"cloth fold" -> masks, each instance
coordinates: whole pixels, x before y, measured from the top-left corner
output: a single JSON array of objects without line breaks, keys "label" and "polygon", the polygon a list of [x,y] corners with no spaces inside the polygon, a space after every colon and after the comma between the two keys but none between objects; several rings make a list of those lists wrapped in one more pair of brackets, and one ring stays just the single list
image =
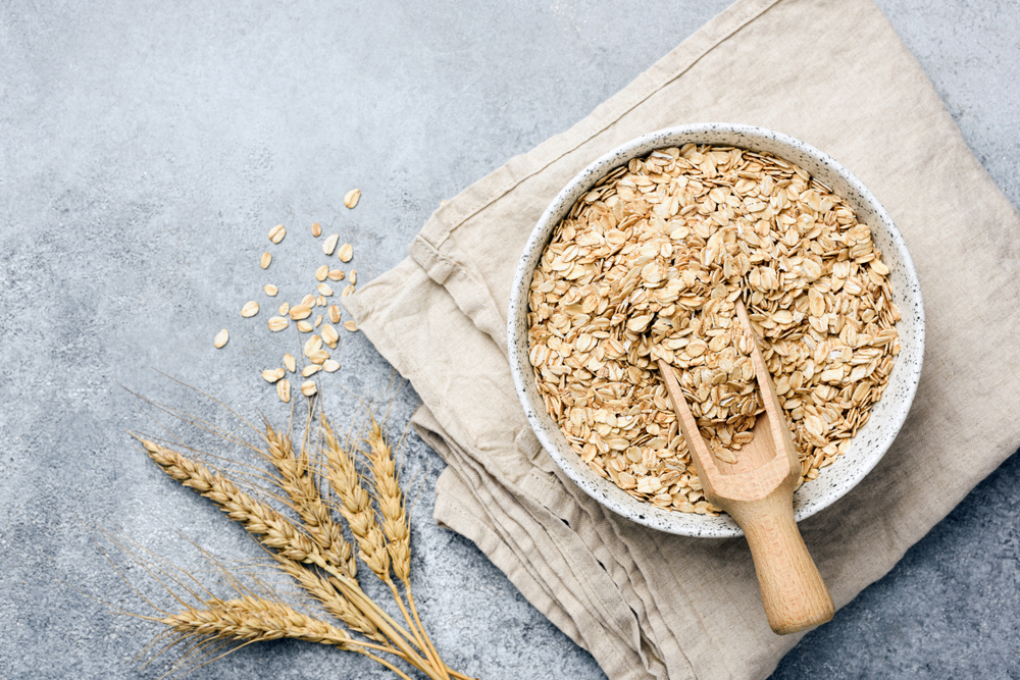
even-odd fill
[{"label": "cloth fold", "polygon": [[506,312],[514,269],[534,224],[556,193],[583,167],[618,144],[650,131],[687,122],[724,121],[762,125],[802,139],[837,158],[871,188],[896,221],[916,263],[925,297],[927,342],[924,372],[909,418],[879,467],[837,504],[801,523],[801,531],[839,608],[892,568],[905,552],[1020,445],[1020,342],[1020,217],[970,152],[930,83],[877,8],[868,0],[739,0],[577,124],[483,178],[436,211],[410,246],[410,258],[343,301],[362,331],[415,388],[424,403],[412,420],[420,434],[449,464],[437,483],[436,521],[470,538],[551,621],[593,655],[611,679],[765,678],[801,636],[776,637],[767,626],[749,553],[743,539],[697,539],[661,534],[611,514],[568,481],[538,444],[517,401],[506,357]]}]

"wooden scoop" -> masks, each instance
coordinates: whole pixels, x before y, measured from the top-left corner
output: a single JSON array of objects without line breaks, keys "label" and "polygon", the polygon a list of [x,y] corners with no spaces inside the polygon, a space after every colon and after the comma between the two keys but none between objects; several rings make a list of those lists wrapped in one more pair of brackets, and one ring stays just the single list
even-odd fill
[{"label": "wooden scoop", "polygon": [[736,311],[744,330],[751,338],[751,356],[766,412],[757,418],[753,431],[753,440],[733,455],[738,459],[732,465],[714,457],[702,437],[696,421],[688,407],[671,366],[660,359],[658,363],[707,500],[730,514],[743,529],[753,557],[765,611],[772,630],[779,634],[791,634],[828,621],[835,615],[833,601],[805,545],[795,522],[792,502],[794,489],[801,467],[789,431],[784,422],[779,401],[743,304],[738,299]]}]

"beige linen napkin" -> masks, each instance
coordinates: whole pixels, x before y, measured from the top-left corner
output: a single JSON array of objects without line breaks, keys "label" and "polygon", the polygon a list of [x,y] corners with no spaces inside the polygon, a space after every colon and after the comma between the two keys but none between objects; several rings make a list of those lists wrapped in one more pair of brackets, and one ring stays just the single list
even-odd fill
[{"label": "beige linen napkin", "polygon": [[890,570],[907,550],[1020,445],[1020,313],[1020,217],[973,157],[923,72],[876,7],[866,0],[739,0],[581,122],[483,178],[438,210],[411,244],[409,258],[344,302],[375,347],[415,386],[424,403],[413,419],[420,432],[449,464],[437,484],[436,520],[473,540],[537,608],[594,656],[610,678],[765,678],[800,636],[776,637],[766,623],[748,550],[743,539],[695,539],[661,534],[610,514],[566,479],[537,444],[517,400],[506,360],[505,322],[513,271],[536,220],[562,186],[578,171],[609,149],[647,132],[682,123],[721,121],[760,125],[798,137],[836,157],[870,187],[898,223],[919,271],[927,317],[927,347],[922,379],[909,419],[880,466],[839,503],[800,524],[801,530],[839,607]]}]

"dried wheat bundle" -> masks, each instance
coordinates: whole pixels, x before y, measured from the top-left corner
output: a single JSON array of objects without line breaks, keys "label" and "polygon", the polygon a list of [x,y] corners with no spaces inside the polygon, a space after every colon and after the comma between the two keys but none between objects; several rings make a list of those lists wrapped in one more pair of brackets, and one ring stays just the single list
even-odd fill
[{"label": "dried wheat bundle", "polygon": [[[259,445],[251,446],[270,466],[268,473],[258,474],[275,488],[269,493],[219,468],[183,446],[174,446],[137,435],[145,452],[169,476],[215,503],[230,519],[239,523],[271,556],[278,572],[286,575],[333,620],[299,612],[283,602],[275,592],[260,582],[262,593],[239,589],[237,598],[219,599],[208,593],[191,593],[192,604],[174,594],[181,610],[141,617],[167,626],[159,640],[171,639],[168,648],[184,641],[192,645],[187,657],[192,660],[199,650],[208,657],[224,645],[235,643],[240,646],[266,640],[289,638],[324,644],[370,657],[406,680],[409,666],[434,680],[469,679],[445,666],[422,624],[410,587],[410,526],[393,452],[381,425],[371,413],[365,417],[363,438],[353,432],[341,437],[324,415],[311,415],[297,446],[290,431],[263,425]],[[363,590],[358,579],[357,558],[390,589],[400,615],[393,618]],[[345,523],[357,548],[357,557],[343,532]],[[274,507],[269,499],[276,499],[293,514],[286,514]],[[235,575],[219,567],[236,584]],[[183,582],[172,576],[174,585]]]}]

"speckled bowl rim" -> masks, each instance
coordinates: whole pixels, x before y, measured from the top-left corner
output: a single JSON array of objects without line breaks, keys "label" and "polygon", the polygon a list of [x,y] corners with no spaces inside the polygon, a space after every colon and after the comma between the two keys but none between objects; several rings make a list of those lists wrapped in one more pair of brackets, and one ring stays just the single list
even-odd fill
[{"label": "speckled bowl rim", "polygon": [[889,385],[881,401],[874,407],[870,421],[859,431],[848,451],[794,494],[795,517],[798,522],[830,506],[860,482],[879,463],[897,435],[910,409],[920,376],[924,344],[924,311],[917,274],[903,238],[888,213],[867,187],[840,163],[812,146],[787,135],[761,127],[724,123],[701,123],[668,128],[643,135],[604,154],[575,176],[558,194],[536,224],[517,266],[509,304],[507,335],[510,364],[515,388],[528,420],[543,448],[575,484],[610,510],[639,524],[678,535],[719,538],[741,536],[740,526],[726,514],[716,517],[668,511],[630,497],[610,481],[595,474],[569,446],[557,424],[547,413],[536,386],[529,358],[526,317],[529,289],[534,270],[554,228],[578,198],[615,167],[657,149],[693,142],[732,146],[770,152],[801,166],[854,206],[860,220],[872,227],[873,237],[891,268],[890,283],[904,319],[896,325],[901,335],[902,351],[896,358]]}]

